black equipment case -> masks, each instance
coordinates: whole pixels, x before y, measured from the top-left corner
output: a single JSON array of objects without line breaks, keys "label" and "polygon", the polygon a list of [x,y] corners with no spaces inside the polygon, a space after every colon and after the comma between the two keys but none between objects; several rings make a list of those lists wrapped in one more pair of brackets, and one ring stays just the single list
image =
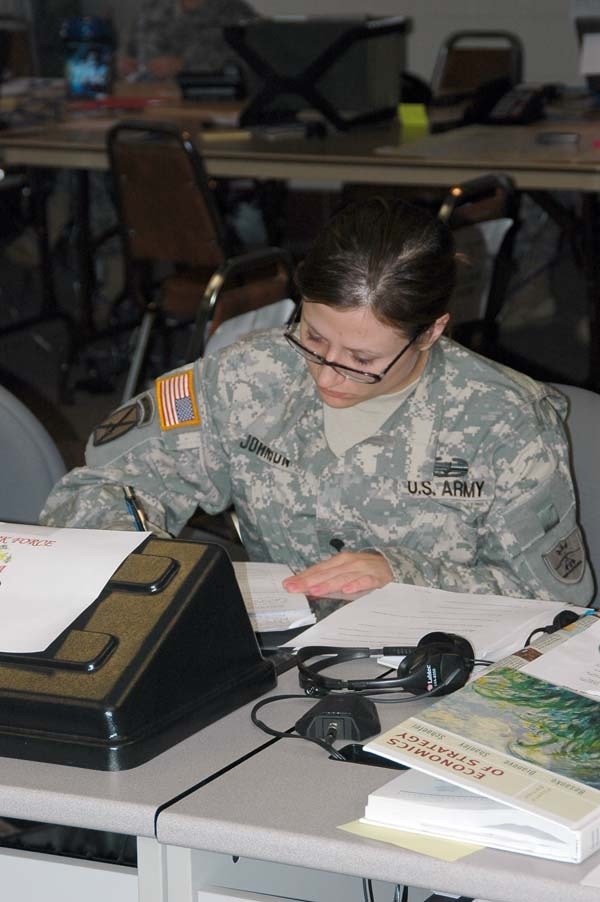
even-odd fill
[{"label": "black equipment case", "polygon": [[102,770],[120,770],[139,765],[179,741],[272,688],[277,683],[273,665],[262,657],[228,557],[220,546],[151,537],[124,561],[99,597],[42,654],[0,654],[0,755]]}]

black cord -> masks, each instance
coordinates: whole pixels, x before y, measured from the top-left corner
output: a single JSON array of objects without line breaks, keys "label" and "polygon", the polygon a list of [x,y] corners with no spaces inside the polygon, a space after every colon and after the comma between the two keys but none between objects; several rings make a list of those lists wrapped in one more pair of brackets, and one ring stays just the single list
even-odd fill
[{"label": "black cord", "polygon": [[542,627],[543,628],[538,628],[533,630],[526,639],[524,647],[529,647],[531,640],[537,635],[546,632],[546,628]]},{"label": "black cord", "polygon": [[305,736],[287,731],[282,731],[276,730],[257,718],[257,712],[263,707],[274,702],[290,699],[297,698],[314,701],[305,695],[293,694],[283,694],[285,695],[274,696],[264,699],[256,704],[251,711],[251,720],[257,727],[268,734],[279,738],[298,739],[308,741],[318,745],[322,748],[327,751],[331,758],[340,761],[346,761],[345,757],[341,754],[329,743],[324,740],[313,737]]},{"label": "black cord", "polygon": [[364,902],[374,902],[374,897],[372,883],[371,879],[367,878],[362,878],[362,882],[363,894]]}]

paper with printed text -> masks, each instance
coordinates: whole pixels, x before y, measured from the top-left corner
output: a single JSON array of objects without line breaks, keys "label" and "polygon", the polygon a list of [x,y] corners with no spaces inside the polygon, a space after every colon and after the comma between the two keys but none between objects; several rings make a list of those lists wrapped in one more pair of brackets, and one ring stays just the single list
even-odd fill
[{"label": "paper with printed text", "polygon": [[283,631],[308,626],[316,621],[305,596],[294,593],[287,593],[282,586],[283,580],[293,574],[287,565],[267,563],[234,562],[234,572],[254,629],[260,632]]},{"label": "paper with printed text", "polygon": [[392,583],[385,587],[374,591],[339,609],[289,642],[290,646],[324,645],[374,648],[397,645],[415,645],[427,632],[440,631],[456,633],[468,639],[474,647],[476,656],[496,660],[522,647],[532,629],[551,623],[561,607],[554,602],[493,595],[473,595],[441,590],[435,588]]},{"label": "paper with printed text", "polygon": [[0,652],[29,653],[42,651],[96,599],[114,572],[134,549],[151,533],[87,529],[56,528],[0,522]]}]

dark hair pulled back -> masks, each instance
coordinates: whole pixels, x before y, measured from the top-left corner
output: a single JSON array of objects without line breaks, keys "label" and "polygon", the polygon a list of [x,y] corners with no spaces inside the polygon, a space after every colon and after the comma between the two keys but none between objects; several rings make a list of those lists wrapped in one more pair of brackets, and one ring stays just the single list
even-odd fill
[{"label": "dark hair pulled back", "polygon": [[456,276],[455,251],[452,233],[448,227],[421,208],[402,202],[390,204],[380,197],[374,197],[365,202],[350,204],[340,210],[320,232],[297,272],[297,285],[304,299],[343,309],[366,307],[382,322],[409,334],[429,325],[447,311]]}]

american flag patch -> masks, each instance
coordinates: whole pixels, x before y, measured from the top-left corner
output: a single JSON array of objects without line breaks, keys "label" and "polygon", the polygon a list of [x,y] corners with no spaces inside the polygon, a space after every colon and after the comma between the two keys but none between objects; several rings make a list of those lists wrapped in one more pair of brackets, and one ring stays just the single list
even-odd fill
[{"label": "american flag patch", "polygon": [[162,430],[172,429],[177,427],[195,425],[201,423],[197,408],[194,394],[193,377],[192,371],[188,371],[182,373],[161,378],[157,380],[157,399]]}]

